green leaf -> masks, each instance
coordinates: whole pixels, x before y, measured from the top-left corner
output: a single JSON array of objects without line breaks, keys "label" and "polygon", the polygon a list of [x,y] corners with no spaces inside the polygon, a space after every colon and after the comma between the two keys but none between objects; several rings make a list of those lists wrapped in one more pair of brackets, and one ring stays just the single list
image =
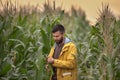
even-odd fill
[{"label": "green leaf", "polygon": [[11,64],[7,63],[8,62],[3,62],[1,66],[0,64],[1,68],[0,69],[0,76],[8,75],[7,74],[7,73],[11,68],[12,67]]}]

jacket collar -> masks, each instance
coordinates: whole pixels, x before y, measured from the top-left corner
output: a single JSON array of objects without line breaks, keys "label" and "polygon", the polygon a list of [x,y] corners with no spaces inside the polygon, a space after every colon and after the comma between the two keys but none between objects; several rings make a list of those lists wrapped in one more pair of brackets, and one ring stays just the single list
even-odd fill
[{"label": "jacket collar", "polygon": [[[70,42],[72,41],[68,38],[65,38],[64,45]],[[55,47],[58,45],[55,43],[54,46]]]}]

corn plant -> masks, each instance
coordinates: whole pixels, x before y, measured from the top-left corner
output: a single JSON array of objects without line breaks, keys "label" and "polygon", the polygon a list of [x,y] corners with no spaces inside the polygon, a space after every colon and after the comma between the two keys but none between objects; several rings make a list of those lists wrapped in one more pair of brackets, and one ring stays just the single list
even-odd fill
[{"label": "corn plant", "polygon": [[119,56],[120,48],[120,19],[116,20],[116,18],[109,8],[109,6],[107,5],[103,6],[102,10],[100,10],[99,19],[98,17],[96,25],[92,26],[89,25],[89,21],[86,20],[86,16],[84,11],[82,9],[76,10],[73,6],[71,9],[71,16],[70,14],[65,12],[60,8],[62,7],[55,7],[55,0],[53,4],[54,7],[51,7],[49,0],[47,1],[49,2],[44,4],[44,10],[42,11],[39,10],[39,5],[37,5],[33,7],[29,5],[19,6],[17,2],[13,3],[10,1],[6,0],[5,4],[0,0],[0,3],[3,9],[0,9],[0,80],[49,80],[51,73],[52,75],[52,70],[48,70],[44,68],[47,63],[46,58],[49,53],[50,49],[53,45],[54,42],[52,37],[51,30],[54,25],[58,23],[62,23],[65,27],[66,31],[66,36],[68,37],[75,42],[76,45],[78,50],[78,80],[119,80],[120,78],[120,54]]},{"label": "corn plant", "polygon": [[[35,13],[31,14],[29,12],[25,13],[17,12],[16,10],[16,14],[13,15],[14,8],[17,8],[11,2],[7,2],[7,4],[4,4],[3,7],[3,11],[1,11],[0,20],[0,45],[1,43],[0,50],[0,67],[1,65],[0,72],[0,79],[3,80],[43,80],[48,80],[50,73],[47,74],[45,67],[46,62],[45,59],[46,56],[49,52],[50,48],[53,43],[50,33],[52,26],[59,22],[59,17],[51,17],[51,21],[49,18],[49,16],[41,18],[36,14]],[[24,8],[20,8],[25,11],[28,9]],[[4,13],[5,12],[9,13],[9,14],[1,14]],[[9,8],[13,7],[12,8],[12,9]],[[30,15],[25,15],[28,14]],[[48,42],[49,41],[51,42]]]},{"label": "corn plant", "polygon": [[98,19],[98,21],[96,25],[91,27],[91,30],[88,37],[89,37],[89,43],[86,47],[86,45],[82,46],[82,50],[85,50],[84,53],[85,51],[84,55],[87,55],[81,60],[83,60],[80,65],[80,74],[79,79],[84,80],[118,80],[120,79],[119,74],[120,73],[119,66],[119,58],[120,40],[119,25],[116,25],[116,22],[119,23],[119,21],[116,21],[116,19],[113,14],[110,10],[108,5],[105,5],[100,11],[100,15]]}]

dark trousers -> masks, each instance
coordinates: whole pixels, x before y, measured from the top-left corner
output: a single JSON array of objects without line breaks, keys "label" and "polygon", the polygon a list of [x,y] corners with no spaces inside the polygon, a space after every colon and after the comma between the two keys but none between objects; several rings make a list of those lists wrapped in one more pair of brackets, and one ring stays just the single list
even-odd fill
[{"label": "dark trousers", "polygon": [[57,80],[57,75],[53,74],[55,75],[52,75],[52,80]]}]

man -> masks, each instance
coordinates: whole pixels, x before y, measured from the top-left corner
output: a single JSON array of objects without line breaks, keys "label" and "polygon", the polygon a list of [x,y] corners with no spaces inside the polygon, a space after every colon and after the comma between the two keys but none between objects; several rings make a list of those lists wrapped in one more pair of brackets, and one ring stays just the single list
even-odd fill
[{"label": "man", "polygon": [[62,26],[64,25],[58,24],[54,26],[52,30],[53,38],[55,42],[54,46],[52,47],[47,59],[47,62],[52,65],[53,71],[53,76],[52,74],[51,80],[77,80],[77,68],[76,55],[77,51],[74,43],[69,39],[65,37],[64,38],[65,31],[64,27]]}]

